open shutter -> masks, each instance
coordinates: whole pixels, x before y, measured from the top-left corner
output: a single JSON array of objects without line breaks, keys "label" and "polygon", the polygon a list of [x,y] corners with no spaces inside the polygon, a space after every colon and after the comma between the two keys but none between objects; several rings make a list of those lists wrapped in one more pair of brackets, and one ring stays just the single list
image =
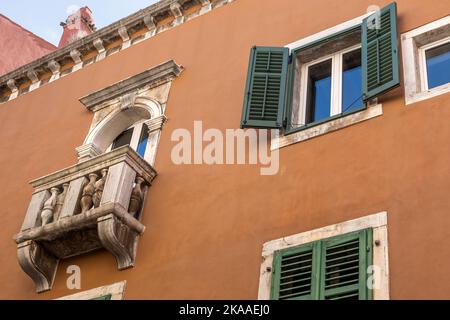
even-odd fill
[{"label": "open shutter", "polygon": [[274,258],[271,295],[271,299],[282,300],[310,300],[317,296],[318,288],[316,285],[320,268],[316,256],[320,253],[316,249],[320,243],[317,242],[299,247],[275,252]]},{"label": "open shutter", "polygon": [[245,93],[244,104],[241,123],[241,128],[255,127],[256,128],[281,128],[283,123],[288,62],[289,62],[289,49],[278,47],[253,47],[251,51]]},{"label": "open shutter", "polygon": [[372,264],[372,229],[367,229],[322,241],[320,294],[318,298],[329,300],[356,299],[362,300],[371,299],[370,292],[367,286],[367,280],[368,276],[367,271],[368,266]]},{"label": "open shutter", "polygon": [[362,26],[362,61],[363,95],[364,101],[371,99],[399,85],[399,65],[397,35],[397,8],[395,2],[380,10],[382,11],[372,15],[364,19]]}]

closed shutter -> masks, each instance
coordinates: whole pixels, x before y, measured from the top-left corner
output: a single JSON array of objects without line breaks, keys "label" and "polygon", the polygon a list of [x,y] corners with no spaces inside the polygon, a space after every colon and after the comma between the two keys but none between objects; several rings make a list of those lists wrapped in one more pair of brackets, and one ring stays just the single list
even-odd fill
[{"label": "closed shutter", "polygon": [[276,252],[274,258],[273,279],[272,283],[271,298],[278,300],[310,300],[316,295],[317,289],[317,276],[318,265],[316,265],[317,257],[317,250],[313,250],[317,245],[317,243]]},{"label": "closed shutter", "polygon": [[96,298],[90,300],[111,300],[112,296],[112,295],[108,294],[110,295],[108,295],[103,296]]},{"label": "closed shutter", "polygon": [[321,270],[320,299],[332,300],[353,299],[365,300],[368,299],[367,277],[367,269],[371,262],[372,251],[371,244],[371,230],[364,230],[323,241],[322,245],[321,262]]},{"label": "closed shutter", "polygon": [[286,89],[287,71],[289,60],[289,52],[288,48],[272,47],[253,47],[251,51],[247,78],[243,110],[241,124],[241,128],[255,127],[258,128],[278,128],[282,127],[284,114]]},{"label": "closed shutter", "polygon": [[318,241],[304,245],[275,252],[272,273],[271,299],[288,300],[333,300],[354,299],[365,300],[372,299],[372,291],[367,287],[368,273],[368,267],[372,265],[372,229],[368,229]]},{"label": "closed shutter", "polygon": [[362,59],[363,97],[365,101],[375,97],[399,85],[399,65],[397,35],[397,8],[395,2],[380,10],[382,11],[378,14],[376,13],[364,19],[362,26]]}]

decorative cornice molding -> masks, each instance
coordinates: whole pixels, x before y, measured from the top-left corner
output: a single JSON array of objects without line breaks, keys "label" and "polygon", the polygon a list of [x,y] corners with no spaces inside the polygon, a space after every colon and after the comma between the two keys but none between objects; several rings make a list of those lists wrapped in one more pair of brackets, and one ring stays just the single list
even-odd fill
[{"label": "decorative cornice molding", "polygon": [[[159,33],[167,31],[185,22],[200,16],[213,9],[218,8],[236,0],[162,0],[154,4],[95,32],[74,42],[4,75],[0,76],[0,92],[11,88],[6,83],[12,79],[17,87],[29,81],[28,73],[31,71],[38,77],[51,71],[48,64],[53,61],[62,67],[69,62],[76,62],[72,68],[61,73],[61,77],[81,69],[90,63],[99,61],[112,54],[118,52],[147,39]],[[38,81],[31,85],[29,90],[24,90],[25,93],[60,78],[60,76],[45,82]],[[83,62],[82,56],[97,50],[97,55],[95,59]],[[107,50],[108,45],[118,40],[123,40],[118,50]],[[175,20],[171,23],[158,26],[158,22],[170,17],[175,17]],[[145,35],[134,38],[131,36],[143,28],[148,30]],[[9,97],[5,97],[7,101],[15,98],[20,94],[17,92],[12,92]],[[198,6],[200,7],[197,12],[186,13],[190,8]],[[129,36],[129,40],[124,40],[123,36],[125,36],[124,29]]]},{"label": "decorative cornice molding", "polygon": [[181,74],[183,67],[172,60],[170,60],[136,75],[121,81],[81,98],[80,102],[84,104],[88,110],[94,112],[101,108],[101,104],[116,98],[126,95],[144,87],[144,86],[155,87],[172,80]]}]

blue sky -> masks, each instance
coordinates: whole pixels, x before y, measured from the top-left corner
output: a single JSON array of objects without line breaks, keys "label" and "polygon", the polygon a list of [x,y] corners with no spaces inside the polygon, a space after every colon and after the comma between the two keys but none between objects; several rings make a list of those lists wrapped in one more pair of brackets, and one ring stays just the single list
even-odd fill
[{"label": "blue sky", "polygon": [[92,10],[95,23],[98,29],[108,25],[124,17],[150,5],[159,0],[40,0],[36,1],[24,0],[0,0],[0,13],[8,17],[17,23],[53,44],[58,45],[62,32],[62,28],[59,24],[67,18],[69,11],[77,7],[87,6]]}]

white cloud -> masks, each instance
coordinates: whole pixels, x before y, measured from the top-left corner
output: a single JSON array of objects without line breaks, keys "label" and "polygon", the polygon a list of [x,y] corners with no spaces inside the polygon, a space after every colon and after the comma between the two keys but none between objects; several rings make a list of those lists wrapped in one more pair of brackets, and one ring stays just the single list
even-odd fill
[{"label": "white cloud", "polygon": [[73,14],[75,12],[80,9],[80,6],[78,5],[71,4],[73,5],[69,5],[66,10],[66,13],[69,15]]}]

